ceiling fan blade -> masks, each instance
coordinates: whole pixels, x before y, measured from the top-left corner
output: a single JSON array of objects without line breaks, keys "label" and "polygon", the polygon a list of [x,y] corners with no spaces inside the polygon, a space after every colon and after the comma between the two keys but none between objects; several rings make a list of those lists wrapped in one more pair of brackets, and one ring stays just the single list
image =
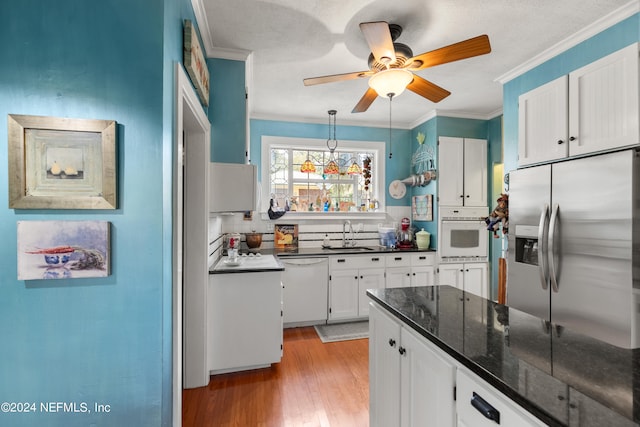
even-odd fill
[{"label": "ceiling fan blade", "polygon": [[369,87],[363,96],[359,101],[352,111],[352,113],[357,113],[366,111],[376,98],[378,95],[376,91]]},{"label": "ceiling fan blade", "polygon": [[383,21],[378,21],[376,22],[368,22],[360,24],[360,28],[376,60],[382,64],[388,64],[396,62],[395,50],[388,23]]},{"label": "ceiling fan blade", "polygon": [[487,35],[479,36],[415,56],[410,59],[414,62],[408,68],[412,70],[420,70],[425,68],[460,60],[489,53],[491,50],[489,39]]},{"label": "ceiling fan blade", "polygon": [[363,71],[359,72],[356,72],[324,76],[309,78],[305,78],[303,81],[305,86],[341,81],[354,79],[367,76],[373,73],[370,71]]},{"label": "ceiling fan blade", "polygon": [[426,80],[419,76],[414,75],[414,79],[406,88],[421,96],[435,103],[439,102],[450,95],[450,92]]}]

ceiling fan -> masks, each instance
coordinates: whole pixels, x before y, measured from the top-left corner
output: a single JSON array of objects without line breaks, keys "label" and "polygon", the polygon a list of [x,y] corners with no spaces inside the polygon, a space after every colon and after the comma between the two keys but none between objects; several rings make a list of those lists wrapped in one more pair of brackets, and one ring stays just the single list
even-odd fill
[{"label": "ceiling fan", "polygon": [[378,95],[391,98],[400,94],[406,88],[419,95],[435,103],[449,96],[450,92],[413,73],[418,70],[489,53],[491,49],[488,36],[484,35],[479,36],[415,56],[409,46],[395,42],[402,32],[402,27],[396,24],[389,24],[383,21],[361,23],[360,28],[371,50],[368,61],[370,70],[309,78],[304,79],[305,86],[369,77],[369,88],[351,112],[354,113],[366,111]]}]

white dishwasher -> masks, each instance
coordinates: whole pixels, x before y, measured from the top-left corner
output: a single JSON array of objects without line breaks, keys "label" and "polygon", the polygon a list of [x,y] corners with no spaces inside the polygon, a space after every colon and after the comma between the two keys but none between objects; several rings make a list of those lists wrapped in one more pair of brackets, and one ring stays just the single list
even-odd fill
[{"label": "white dishwasher", "polygon": [[280,257],[280,261],[285,267],[282,277],[284,288],[283,292],[284,322],[285,327],[303,326],[326,323],[327,319],[328,295],[328,258],[314,257],[307,258],[289,257]]}]

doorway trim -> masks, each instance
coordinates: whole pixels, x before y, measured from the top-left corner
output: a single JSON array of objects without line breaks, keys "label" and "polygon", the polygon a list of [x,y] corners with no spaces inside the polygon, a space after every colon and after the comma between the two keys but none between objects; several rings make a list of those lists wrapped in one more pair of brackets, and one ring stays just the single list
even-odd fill
[{"label": "doorway trim", "polygon": [[173,288],[172,292],[173,306],[172,311],[173,373],[172,378],[173,400],[173,426],[180,426],[182,419],[182,389],[207,385],[208,381],[208,372],[206,368],[206,295],[208,280],[208,251],[209,185],[208,172],[210,160],[210,123],[184,69],[179,62],[175,64],[176,87],[176,127],[173,167]]}]

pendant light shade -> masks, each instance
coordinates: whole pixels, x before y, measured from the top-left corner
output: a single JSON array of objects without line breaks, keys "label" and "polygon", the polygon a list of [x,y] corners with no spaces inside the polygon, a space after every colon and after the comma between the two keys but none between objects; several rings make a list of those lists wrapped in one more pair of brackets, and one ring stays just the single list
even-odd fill
[{"label": "pendant light shade", "polygon": [[399,95],[405,90],[407,86],[413,79],[413,74],[405,69],[392,68],[380,71],[379,71],[370,78],[368,83],[371,88],[375,90],[378,95],[385,98],[392,94],[397,97]]},{"label": "pendant light shade", "polygon": [[347,171],[347,174],[352,175],[360,175],[362,172],[362,170],[355,160],[350,166]]},{"label": "pendant light shade", "polygon": [[332,159],[325,165],[324,170],[324,174],[332,175],[339,174],[339,167],[335,160]]},{"label": "pendant light shade", "polygon": [[309,158],[307,158],[300,168],[300,172],[305,173],[315,173],[316,171],[315,165],[311,162]]}]

